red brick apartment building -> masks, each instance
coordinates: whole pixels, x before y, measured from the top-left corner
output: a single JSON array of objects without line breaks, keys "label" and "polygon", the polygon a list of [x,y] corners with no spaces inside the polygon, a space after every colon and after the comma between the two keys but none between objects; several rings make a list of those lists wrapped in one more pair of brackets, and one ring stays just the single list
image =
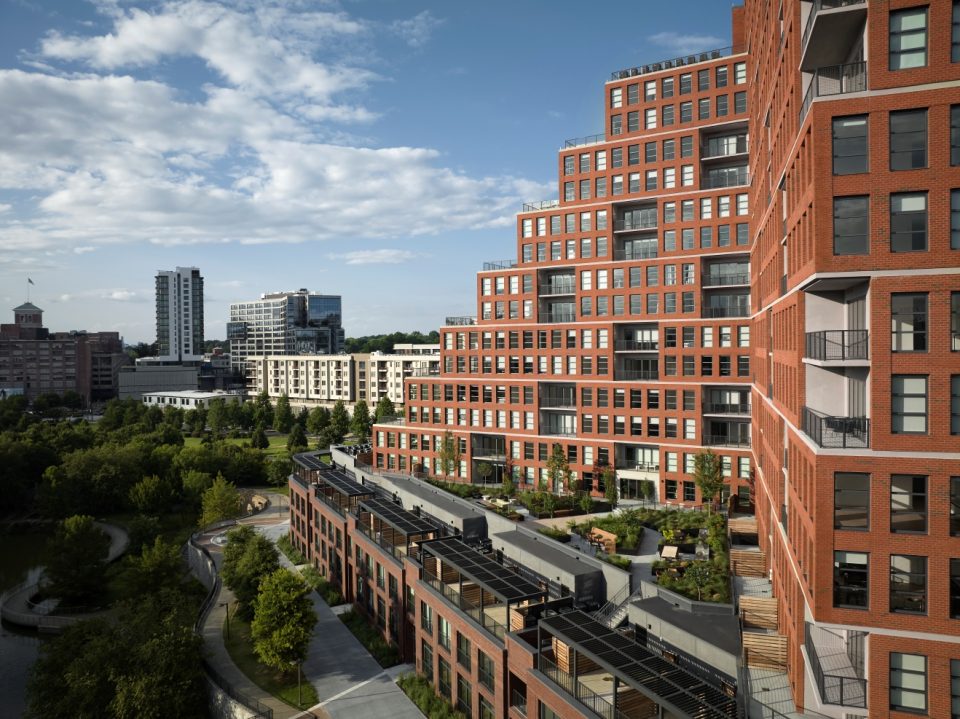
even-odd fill
[{"label": "red brick apartment building", "polygon": [[752,399],[756,513],[780,608],[780,632],[786,636],[790,684],[798,706],[835,717],[960,717],[960,296],[960,4],[954,0],[834,0],[765,2],[745,1],[749,69],[752,339]]},{"label": "red brick apartment building", "polygon": [[641,480],[653,480],[659,501],[693,506],[700,501],[690,472],[694,453],[708,446],[724,457],[729,493],[752,498],[784,645],[790,692],[799,710],[840,719],[917,716],[960,717],[960,241],[960,5],[955,0],[748,0],[733,12],[733,53],[709,53],[614,74],[603,90],[606,127],[601,135],[568,141],[558,156],[559,200],[525,206],[517,221],[517,260],[487,263],[477,277],[478,317],[449,319],[441,331],[441,374],[407,379],[403,422],[374,427],[374,464],[379,471],[442,473],[438,455],[446,431],[458,440],[461,458],[455,479],[472,482],[482,460],[528,489],[539,482],[553,444],[561,444],[584,487],[600,494],[599,466],[616,467],[621,498],[635,497]]}]

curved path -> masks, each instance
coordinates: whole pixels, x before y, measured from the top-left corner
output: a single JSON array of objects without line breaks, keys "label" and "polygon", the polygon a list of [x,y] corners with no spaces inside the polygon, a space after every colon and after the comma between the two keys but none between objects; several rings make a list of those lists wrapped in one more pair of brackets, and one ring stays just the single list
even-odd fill
[{"label": "curved path", "polygon": [[[0,597],[0,617],[15,625],[33,628],[43,631],[58,631],[81,620],[102,614],[102,612],[95,612],[80,614],[57,614],[55,604],[45,602],[40,605],[34,605],[29,600],[38,593],[42,572],[35,581],[22,584]],[[129,536],[126,530],[120,526],[98,521],[94,524],[107,534],[110,540],[106,562],[112,563],[125,553],[129,545]]]}]

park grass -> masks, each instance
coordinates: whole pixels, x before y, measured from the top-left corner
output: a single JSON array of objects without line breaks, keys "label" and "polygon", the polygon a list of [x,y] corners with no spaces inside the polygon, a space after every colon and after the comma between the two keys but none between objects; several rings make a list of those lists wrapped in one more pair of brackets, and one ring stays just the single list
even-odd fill
[{"label": "park grass", "polygon": [[268,693],[293,707],[301,708],[315,706],[319,701],[314,687],[305,678],[301,683],[303,704],[298,706],[298,684],[296,671],[281,673],[260,663],[253,649],[249,622],[244,621],[232,615],[230,619],[230,634],[228,638],[225,623],[223,629],[224,643],[231,658],[239,669],[254,683]]},{"label": "park grass", "polygon": [[[270,434],[266,435],[270,446],[266,449],[262,450],[264,456],[269,457],[281,455],[287,452],[287,435],[275,434]],[[240,446],[249,446],[250,438],[222,438],[221,441]],[[199,446],[202,442],[203,438],[199,437],[184,436],[184,447],[194,447]]]}]

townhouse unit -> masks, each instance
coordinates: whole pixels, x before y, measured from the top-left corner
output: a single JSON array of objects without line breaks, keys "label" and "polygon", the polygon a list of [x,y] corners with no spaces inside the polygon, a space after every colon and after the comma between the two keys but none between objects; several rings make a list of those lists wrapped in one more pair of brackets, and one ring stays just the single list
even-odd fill
[{"label": "townhouse unit", "polygon": [[412,478],[352,466],[349,455],[334,450],[332,458],[342,466],[330,467],[315,452],[295,455],[290,487],[291,540],[303,554],[384,637],[435,686],[436,691],[467,716],[488,719],[535,717],[577,718],[595,716],[641,719],[656,717],[730,719],[743,715],[735,661],[708,663],[703,656],[708,646],[737,657],[736,617],[713,615],[697,646],[684,644],[683,631],[647,630],[656,612],[677,611],[658,596],[641,600],[626,629],[613,628],[627,616],[618,613],[637,588],[631,574],[517,525],[509,520]]},{"label": "townhouse unit", "polygon": [[747,0],[748,98],[751,132],[752,398],[757,521],[780,609],[780,632],[787,637],[787,666],[795,702],[803,709],[834,717],[960,717],[960,336],[960,3],[949,1],[785,0],[775,3]]}]

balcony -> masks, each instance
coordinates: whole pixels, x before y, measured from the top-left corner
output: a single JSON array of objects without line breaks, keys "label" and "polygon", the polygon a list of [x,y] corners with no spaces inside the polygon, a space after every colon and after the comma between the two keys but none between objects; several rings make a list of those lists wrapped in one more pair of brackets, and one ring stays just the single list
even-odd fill
[{"label": "balcony", "polygon": [[745,155],[748,151],[748,138],[746,133],[741,134],[707,138],[709,139],[701,147],[701,160],[712,160],[721,158],[736,157],[740,155]]},{"label": "balcony", "polygon": [[745,186],[750,184],[750,176],[747,167],[739,167],[735,168],[727,168],[728,171],[711,171],[701,176],[701,189],[717,189],[741,186]]},{"label": "balcony", "polygon": [[564,295],[575,294],[576,288],[575,281],[573,276],[567,277],[555,277],[541,285],[539,294],[540,296],[553,295]]},{"label": "balcony", "polygon": [[743,305],[732,305],[734,306],[708,307],[702,308],[702,316],[705,318],[724,318],[747,317],[750,315],[749,306]]},{"label": "balcony", "polygon": [[614,261],[654,259],[659,255],[655,246],[649,247],[620,249],[614,251]]},{"label": "balcony", "polygon": [[484,262],[482,266],[482,271],[491,271],[511,269],[517,266],[517,260],[507,259],[509,260],[497,260]]},{"label": "balcony", "polygon": [[802,124],[810,106],[815,98],[866,91],[867,87],[867,62],[861,62],[822,67],[818,68],[814,73],[802,104],[799,115],[799,123]]},{"label": "balcony", "polygon": [[620,218],[615,221],[615,232],[624,232],[648,230],[657,230],[658,224],[657,211],[655,207],[649,209],[628,211]]},{"label": "balcony", "polygon": [[605,134],[602,133],[568,139],[564,141],[564,147],[567,148],[579,147],[581,146],[601,143],[606,140]]},{"label": "balcony", "polygon": [[616,372],[616,379],[626,381],[651,380],[659,380],[659,370],[645,369],[621,369]]},{"label": "balcony", "polygon": [[749,402],[721,402],[705,401],[703,407],[704,414],[721,414],[744,415],[750,415],[751,410],[751,406]]},{"label": "balcony", "polygon": [[801,42],[801,59],[800,70],[809,72],[815,68],[811,66],[813,61],[837,63],[845,59],[859,38],[867,15],[867,7],[866,0],[814,0],[808,14]]},{"label": "balcony", "polygon": [[802,413],[802,429],[817,445],[823,448],[870,448],[870,420],[866,417],[849,417],[829,416],[805,406]]},{"label": "balcony", "polygon": [[539,316],[539,321],[542,323],[563,323],[576,321],[576,316],[575,312],[569,311],[567,312],[541,312]]},{"label": "balcony", "polygon": [[751,440],[749,436],[743,435],[711,434],[705,434],[702,438],[702,442],[704,446],[716,446],[749,449],[751,446]]},{"label": "balcony", "polygon": [[807,332],[805,338],[805,350],[804,357],[809,359],[826,362],[841,361],[865,361],[869,359],[869,330],[826,330],[815,332]]},{"label": "balcony", "polygon": [[619,339],[615,343],[615,351],[620,352],[655,352],[659,351],[659,342],[655,340]]},{"label": "balcony", "polygon": [[512,689],[510,697],[510,708],[515,710],[520,716],[527,717],[527,701],[526,692],[521,692],[516,689]]},{"label": "balcony", "polygon": [[861,676],[863,672],[863,644],[866,636],[864,632],[849,631],[844,636],[836,631],[806,623],[804,649],[812,670],[813,680],[819,692],[821,703],[866,708],[867,680]]},{"label": "balcony", "polygon": [[522,212],[533,212],[552,209],[559,207],[560,203],[559,199],[550,199],[552,200],[547,200],[535,202],[524,202],[522,208]]},{"label": "balcony", "polygon": [[554,390],[542,392],[539,402],[540,408],[563,409],[576,409],[576,389],[571,387],[569,390]]},{"label": "balcony", "polygon": [[713,287],[743,285],[749,285],[750,281],[750,277],[748,272],[737,272],[735,273],[724,273],[708,274],[702,278],[703,287]]}]

